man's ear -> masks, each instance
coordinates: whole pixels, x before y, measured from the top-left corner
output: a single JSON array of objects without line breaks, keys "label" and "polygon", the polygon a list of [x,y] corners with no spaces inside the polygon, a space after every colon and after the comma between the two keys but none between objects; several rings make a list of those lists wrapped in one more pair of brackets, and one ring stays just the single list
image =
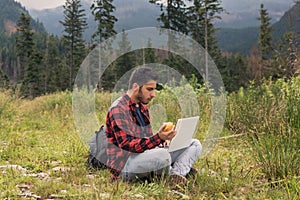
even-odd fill
[{"label": "man's ear", "polygon": [[139,85],[137,83],[133,83],[133,88],[132,86],[133,91],[138,92],[139,90]]}]

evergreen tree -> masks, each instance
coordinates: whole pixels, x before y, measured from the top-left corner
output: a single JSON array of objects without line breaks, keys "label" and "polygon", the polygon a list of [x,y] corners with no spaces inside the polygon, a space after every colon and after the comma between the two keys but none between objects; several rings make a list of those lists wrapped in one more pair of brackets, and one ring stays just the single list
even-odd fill
[{"label": "evergreen tree", "polygon": [[68,80],[68,70],[66,65],[62,64],[63,60],[62,51],[60,47],[62,46],[61,41],[56,37],[52,35],[48,35],[46,43],[47,48],[46,49],[44,56],[44,69],[43,73],[44,85],[44,91],[45,93],[68,89],[69,88],[69,84],[67,84],[65,80]]},{"label": "evergreen tree", "polygon": [[[215,19],[220,19],[219,14],[224,10],[221,6],[221,2],[218,0],[194,0],[193,5],[188,8],[187,14],[189,21],[188,27],[189,29],[189,33],[195,41],[199,43],[206,50],[204,56],[205,68],[205,72],[204,76],[206,81],[210,81],[209,76],[212,80],[214,72],[209,73],[209,68],[208,64],[209,54],[211,57],[217,65],[220,71],[226,71],[224,64],[221,59],[221,53],[219,49],[218,50],[217,40],[215,36],[215,32],[216,30],[213,24]],[[201,80],[201,77],[198,76],[198,79]]]},{"label": "evergreen tree", "polygon": [[143,56],[144,62],[142,63],[156,63],[157,61],[157,57],[153,48],[152,49],[152,44],[151,39],[149,39],[147,44],[147,48],[145,49],[143,49]]},{"label": "evergreen tree", "polygon": [[134,54],[135,60],[135,64],[136,66],[143,65],[149,63],[156,63],[157,58],[154,50],[152,47],[152,43],[150,37],[147,42],[147,46],[140,49],[135,50],[135,51],[131,53]]},{"label": "evergreen tree", "polygon": [[0,88],[5,88],[9,86],[9,79],[7,75],[3,72],[1,68],[0,69]]},{"label": "evergreen tree", "polygon": [[19,62],[18,63],[18,67],[16,70],[17,77],[17,81],[22,81],[24,78],[24,73],[30,62],[30,58],[33,51],[34,46],[33,37],[33,32],[31,28],[30,27],[30,17],[24,13],[22,13],[18,21],[17,26],[16,50],[16,53],[18,57]]},{"label": "evergreen tree", "polygon": [[177,31],[184,34],[188,34],[187,23],[188,25],[188,20],[186,16],[186,9],[187,11],[186,5],[185,5],[183,0],[167,0],[167,4],[166,7],[161,6],[161,10],[162,12],[159,18],[158,17],[158,21],[162,22],[163,24],[162,28],[164,28],[172,30]]},{"label": "evergreen tree", "polygon": [[112,4],[113,0],[94,0],[90,8],[94,17],[95,21],[98,22],[98,26],[96,32],[92,35],[92,39],[95,40],[100,43],[116,34],[116,31],[114,30],[114,26],[117,21],[117,18],[111,14],[115,11],[115,6]]},{"label": "evergreen tree", "polygon": [[217,41],[215,35],[216,29],[213,24],[215,19],[220,19],[219,15],[223,10],[220,0],[194,0],[194,4],[190,7],[189,7],[187,12],[189,21],[188,25],[189,29],[189,33],[195,41],[196,41],[205,48],[214,59],[220,57],[220,52],[218,49]]},{"label": "evergreen tree", "polygon": [[223,80],[226,91],[230,92],[239,90],[240,87],[244,87],[246,86],[249,79],[248,75],[247,74],[247,61],[245,57],[239,54],[233,54],[223,53],[225,54],[222,58],[223,66],[226,66],[221,73],[222,73]]},{"label": "evergreen tree", "polygon": [[40,75],[41,70],[42,58],[41,54],[35,49],[34,49],[30,57],[30,61],[25,71],[24,75],[24,79],[22,82],[21,88],[21,92],[25,97],[34,98],[38,96],[42,93],[41,90],[40,86],[42,85]]},{"label": "evergreen tree", "polygon": [[40,72],[39,68],[42,62],[42,58],[36,49],[33,39],[33,32],[30,26],[30,17],[23,13],[20,17],[17,26],[18,33],[16,41],[16,51],[20,61],[19,66],[20,66],[19,75],[21,83],[21,93],[26,97],[33,98],[41,94],[40,89]]},{"label": "evergreen tree", "polygon": [[64,26],[64,31],[63,40],[66,51],[66,62],[69,67],[69,89],[72,90],[73,83],[75,79],[75,76],[86,54],[85,42],[83,38],[83,33],[87,26],[84,10],[80,7],[82,7],[80,0],[66,0],[64,7],[64,21],[59,22]]},{"label": "evergreen tree", "polygon": [[272,35],[271,37],[272,32],[271,23],[271,19],[266,9],[264,9],[264,4],[261,4],[260,9],[260,17],[257,19],[260,20],[259,35],[259,39],[258,43],[261,51],[262,60],[266,60],[269,58],[270,58],[272,50]]},{"label": "evergreen tree", "polygon": [[[131,52],[131,45],[129,40],[128,39],[127,34],[123,29],[122,34],[122,40],[118,42],[118,47],[119,47],[117,51],[118,58],[116,61],[116,65],[114,71],[115,79],[114,77],[115,83],[124,75],[133,68],[135,67],[136,60],[134,59],[136,58],[135,55],[136,52]],[[120,84],[121,87],[122,85],[122,89],[127,89],[127,85]]]}]

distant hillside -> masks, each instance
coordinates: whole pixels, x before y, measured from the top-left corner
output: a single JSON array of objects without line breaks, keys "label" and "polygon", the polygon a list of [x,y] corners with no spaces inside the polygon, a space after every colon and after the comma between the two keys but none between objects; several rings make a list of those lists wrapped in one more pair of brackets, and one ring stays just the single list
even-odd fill
[{"label": "distant hillside", "polygon": [[[22,7],[20,3],[16,2],[13,0],[1,0],[0,3],[0,30],[1,30],[0,34],[5,34],[9,36],[15,32],[16,32],[16,25],[21,14],[22,13],[24,13],[29,14],[27,10],[23,7]],[[36,30],[46,32],[45,28],[38,22],[32,19],[31,21],[31,25],[34,30]]]},{"label": "distant hillside", "polygon": [[[272,26],[274,30],[274,34],[273,34],[275,39],[279,39],[283,37],[286,32],[288,32],[292,31],[297,34],[300,35],[300,1],[294,5],[290,10],[285,13],[281,19]],[[300,45],[300,38],[298,38],[298,42]]]},{"label": "distant hillside", "polygon": [[[256,6],[252,5],[251,2],[244,0],[238,3],[234,0],[229,0],[224,2],[224,7],[229,6],[225,3],[230,4],[230,9],[234,9],[237,11],[228,15],[222,15],[223,19],[215,25],[219,28],[216,34],[219,46],[221,50],[236,53],[248,54],[251,49],[258,39],[258,30],[259,22],[256,17],[259,17],[259,3],[255,2]],[[158,5],[151,4],[146,0],[114,0],[113,2],[116,7],[115,15],[119,20],[116,24],[116,29],[118,33],[123,29],[128,30],[134,28],[154,26],[158,26],[159,24],[156,20],[160,14],[160,9]],[[295,30],[300,30],[300,25],[299,21],[300,17],[299,3],[295,5],[280,18],[283,14],[283,6],[286,10],[291,4],[291,0],[285,1],[276,0],[278,1],[269,1],[265,3],[269,13],[272,18],[274,35],[274,40],[283,37],[284,33],[288,31],[292,25]],[[63,6],[57,8],[38,11],[36,10],[31,10],[30,14],[44,24],[49,33],[60,36],[63,34],[63,26],[58,22],[63,19]],[[90,39],[96,28],[96,24],[93,17],[90,12],[90,7],[91,1],[87,0],[83,0],[82,3],[87,15],[89,27],[84,36],[86,40]],[[252,27],[240,28],[235,27],[243,27],[252,24]],[[289,18],[293,18],[292,22]]]},{"label": "distant hillside", "polygon": [[[160,10],[159,6],[149,3],[148,0],[114,0],[114,4],[116,8],[114,15],[119,19],[115,26],[117,32],[121,32],[123,29],[126,30],[142,27],[149,26],[158,26],[159,24],[156,20],[160,14]],[[64,20],[63,11],[63,6],[52,9],[40,10],[31,10],[30,12],[32,16],[40,21],[42,21],[46,28],[49,33],[60,36],[63,34],[63,26],[58,21]],[[95,32],[97,24],[95,23],[94,18],[90,11],[90,1],[82,1],[83,8],[86,12],[87,21],[89,26],[84,35],[85,39],[89,40],[92,34]]]},{"label": "distant hillside", "polygon": [[272,23],[276,22],[282,17],[285,12],[291,8],[294,4],[293,0],[236,0],[223,0],[222,5],[226,12],[221,14],[222,20],[216,22],[217,27],[236,28],[240,28],[255,27],[259,26],[259,21],[257,20],[258,14],[259,16],[260,3],[263,3],[265,8],[268,9],[269,14],[272,19]]},{"label": "distant hillside", "polygon": [[[16,2],[13,0],[0,0],[0,86],[3,82],[8,82],[8,78],[11,81],[15,81],[14,77],[15,73],[13,69],[17,62],[17,58],[15,52],[15,48],[16,34],[14,34],[17,30],[17,24],[20,17],[22,13],[29,14],[27,10],[23,7],[22,7],[20,3]],[[31,27],[35,32],[34,37],[39,38],[41,41],[42,39],[41,35],[45,35],[47,34],[46,30],[42,24],[36,21],[31,18]]]},{"label": "distant hillside", "polygon": [[[259,33],[259,27],[252,27],[250,28],[237,29],[229,28],[220,28],[217,32],[217,36],[219,47],[224,51],[236,53],[248,54],[254,44],[258,41]],[[292,31],[300,35],[300,2],[298,2],[289,10],[282,16],[280,20],[272,25],[273,35],[272,33],[273,39],[273,43],[277,43],[284,38],[285,33]],[[300,38],[298,38],[298,44],[300,44]]]},{"label": "distant hillside", "polygon": [[258,33],[259,35],[258,27],[251,27],[247,28],[240,29],[228,28],[220,28],[217,32],[216,36],[218,41],[219,48],[224,51],[235,53],[240,53],[245,55],[248,54],[251,49],[258,39]]}]

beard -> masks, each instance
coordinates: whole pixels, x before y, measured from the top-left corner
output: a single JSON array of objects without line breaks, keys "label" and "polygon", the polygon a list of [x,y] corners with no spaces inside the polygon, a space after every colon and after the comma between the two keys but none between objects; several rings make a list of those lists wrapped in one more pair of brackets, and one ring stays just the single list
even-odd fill
[{"label": "beard", "polygon": [[138,97],[137,98],[139,101],[140,102],[144,104],[148,104],[148,102],[145,102],[142,94],[139,93]]},{"label": "beard", "polygon": [[137,98],[139,101],[140,102],[144,104],[148,104],[150,102],[148,101],[146,102],[142,93],[141,89],[140,87]]}]

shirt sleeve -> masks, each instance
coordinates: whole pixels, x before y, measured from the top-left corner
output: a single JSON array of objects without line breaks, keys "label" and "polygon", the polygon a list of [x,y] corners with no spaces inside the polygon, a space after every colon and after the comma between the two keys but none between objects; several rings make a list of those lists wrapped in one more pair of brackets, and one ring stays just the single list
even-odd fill
[{"label": "shirt sleeve", "polygon": [[150,149],[154,148],[163,142],[160,138],[158,134],[155,134],[149,137],[140,138],[135,136],[136,134],[132,132],[136,129],[132,126],[137,126],[133,121],[129,121],[128,118],[128,113],[125,113],[121,111],[117,108],[115,108],[111,110],[110,118],[111,120],[111,125],[113,128],[113,133],[115,138],[117,142],[118,147],[124,150],[135,153],[141,153],[148,149]]}]

